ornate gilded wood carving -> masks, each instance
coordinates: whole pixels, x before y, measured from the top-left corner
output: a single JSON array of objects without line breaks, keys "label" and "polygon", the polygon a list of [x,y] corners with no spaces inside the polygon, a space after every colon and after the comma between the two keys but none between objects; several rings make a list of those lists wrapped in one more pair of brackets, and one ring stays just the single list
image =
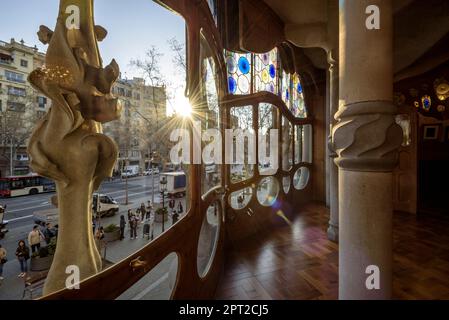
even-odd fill
[{"label": "ornate gilded wood carving", "polygon": [[97,189],[104,178],[110,176],[118,154],[117,148],[114,142],[102,133],[102,124],[119,118],[121,109],[117,99],[111,93],[111,89],[119,74],[119,68],[114,59],[108,67],[103,68],[97,42],[105,38],[107,33],[104,28],[94,25],[93,10],[93,0],[61,0],[56,28],[54,32],[42,25],[39,32],[39,39],[45,44],[49,43],[45,66],[32,72],[29,77],[30,83],[54,102],[45,118],[37,126],[29,142],[28,149],[31,159],[31,166],[34,171],[56,181],[59,211],[59,233],[56,254],[45,285],[44,295],[66,288],[66,267],[78,266],[81,281],[101,271],[102,267],[101,258],[94,242],[91,225],[92,219],[92,193]]}]

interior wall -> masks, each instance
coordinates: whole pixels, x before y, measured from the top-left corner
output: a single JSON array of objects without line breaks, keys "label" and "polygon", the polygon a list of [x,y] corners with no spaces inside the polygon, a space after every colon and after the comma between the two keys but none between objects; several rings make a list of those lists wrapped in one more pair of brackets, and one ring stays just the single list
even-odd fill
[{"label": "interior wall", "polygon": [[[444,214],[449,216],[449,188],[444,186],[449,180],[449,120],[439,120],[421,115],[419,115],[418,142],[419,155],[418,170],[418,186],[419,212],[424,213],[437,213]],[[427,128],[437,131],[435,137],[425,137]]]},{"label": "interior wall", "polygon": [[[416,192],[416,212],[425,214],[432,213],[443,213],[449,215],[449,188],[443,188],[445,181],[449,180],[449,132],[449,63],[446,62],[435,68],[420,75],[402,80],[395,84],[395,101],[400,110],[409,105],[411,120],[416,119],[412,124],[411,132],[413,133],[412,142],[416,148],[416,156],[410,158],[409,163],[405,163],[404,158],[400,160],[400,165],[413,169],[403,173],[408,175],[407,180],[411,183],[403,182],[402,191]],[[424,134],[428,127],[431,131],[433,137]],[[410,189],[409,186],[416,186]]]},{"label": "interior wall", "polygon": [[313,200],[325,203],[326,201],[326,170],[327,140],[326,130],[327,126],[326,117],[326,84],[324,81],[318,84],[319,88],[316,92],[313,98],[313,114],[314,118],[313,133],[314,135],[313,146]]}]

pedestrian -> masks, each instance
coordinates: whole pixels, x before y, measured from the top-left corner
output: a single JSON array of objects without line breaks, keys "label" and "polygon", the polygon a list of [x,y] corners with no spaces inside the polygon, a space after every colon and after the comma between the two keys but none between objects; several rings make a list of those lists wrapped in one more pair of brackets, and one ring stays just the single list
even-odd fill
[{"label": "pedestrian", "polygon": [[127,213],[128,215],[128,222],[130,222],[132,218],[133,214],[132,210],[130,208]]},{"label": "pedestrian", "polygon": [[124,237],[125,228],[126,224],[124,215],[121,215],[120,220],[120,241],[122,241],[123,240],[125,236]]},{"label": "pedestrian", "polygon": [[179,214],[178,213],[174,211],[172,214],[172,225],[173,225],[177,222],[179,218]]},{"label": "pedestrian", "polygon": [[53,228],[51,228],[51,224],[49,223],[47,223],[43,233],[47,246],[51,241],[51,239],[55,236]]},{"label": "pedestrian", "polygon": [[4,280],[3,275],[3,267],[5,263],[6,265],[7,259],[6,260],[7,253],[6,249],[4,249],[0,244],[0,281]]},{"label": "pedestrian", "polygon": [[137,239],[137,230],[138,220],[136,216],[134,215],[132,215],[130,222],[130,238],[133,239]]},{"label": "pedestrian", "polygon": [[146,208],[144,203],[141,203],[140,211],[141,215],[141,218],[142,224],[146,218]]},{"label": "pedestrian", "polygon": [[151,218],[151,214],[153,209],[152,202],[150,201],[147,202],[146,215],[146,219],[150,219]]},{"label": "pedestrian", "polygon": [[95,234],[96,228],[96,224],[95,219],[96,218],[92,217],[92,224],[93,234]]},{"label": "pedestrian", "polygon": [[151,240],[155,239],[154,238],[154,234],[155,222],[155,220],[154,217],[150,218],[150,224],[151,236]]},{"label": "pedestrian", "polygon": [[168,202],[170,203],[168,204],[170,209],[172,210],[170,211],[174,211],[175,205],[175,201],[176,200],[172,199]]},{"label": "pedestrian", "polygon": [[178,207],[178,213],[181,214],[183,213],[183,206],[181,201],[180,200]]},{"label": "pedestrian", "polygon": [[26,274],[28,270],[27,263],[30,257],[30,253],[29,249],[26,245],[25,241],[24,240],[20,240],[18,244],[18,248],[16,249],[16,253],[15,253],[20,264],[21,272],[18,276],[19,277],[23,278]]},{"label": "pedestrian", "polygon": [[39,252],[40,248],[40,244],[44,237],[39,229],[39,228],[36,224],[33,228],[33,230],[29,233],[28,237],[28,241],[29,245],[31,248],[32,253]]},{"label": "pedestrian", "polygon": [[104,239],[104,228],[102,227],[100,227],[97,231],[95,235],[95,238],[99,241]]},{"label": "pedestrian", "polygon": [[149,240],[150,236],[150,219],[146,219],[144,222],[143,231],[143,237],[144,239],[146,235],[148,240]]}]

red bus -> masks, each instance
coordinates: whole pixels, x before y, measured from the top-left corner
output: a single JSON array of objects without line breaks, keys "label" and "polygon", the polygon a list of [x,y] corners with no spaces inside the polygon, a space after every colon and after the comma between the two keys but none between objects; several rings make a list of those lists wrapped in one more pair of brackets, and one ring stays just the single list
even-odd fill
[{"label": "red bus", "polygon": [[0,178],[0,196],[5,197],[15,197],[29,195],[33,195],[41,193],[52,192],[56,191],[56,187],[55,183],[51,180],[47,178],[38,175],[34,175],[20,176],[15,176],[4,178]]}]

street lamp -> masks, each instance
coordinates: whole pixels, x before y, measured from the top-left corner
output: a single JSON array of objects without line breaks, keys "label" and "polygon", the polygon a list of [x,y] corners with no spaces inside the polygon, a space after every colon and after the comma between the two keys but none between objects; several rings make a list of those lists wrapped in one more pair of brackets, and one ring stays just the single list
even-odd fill
[{"label": "street lamp", "polygon": [[165,210],[165,193],[167,190],[167,180],[165,176],[163,176],[160,181],[159,185],[160,187],[160,191],[162,198],[162,209],[163,207],[162,216],[162,232],[166,231],[165,230],[165,215],[166,217]]}]

